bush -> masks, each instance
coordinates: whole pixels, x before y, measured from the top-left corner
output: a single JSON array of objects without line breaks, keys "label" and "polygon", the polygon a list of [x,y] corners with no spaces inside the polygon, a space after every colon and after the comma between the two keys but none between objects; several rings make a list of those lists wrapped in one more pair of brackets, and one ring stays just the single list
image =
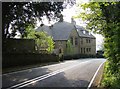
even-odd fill
[{"label": "bush", "polygon": [[111,65],[110,61],[107,61],[105,64],[104,70],[103,79],[101,83],[101,87],[105,87],[111,89],[120,89],[120,68],[119,71],[118,73],[111,73],[113,72],[109,69],[111,68],[110,65]]}]

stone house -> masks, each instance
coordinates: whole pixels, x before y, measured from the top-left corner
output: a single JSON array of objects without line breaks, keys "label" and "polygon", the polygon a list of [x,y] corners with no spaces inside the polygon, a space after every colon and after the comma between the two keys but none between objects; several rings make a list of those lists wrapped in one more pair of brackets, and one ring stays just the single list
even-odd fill
[{"label": "stone house", "polygon": [[[63,55],[71,55],[82,54],[86,54],[95,55],[96,53],[96,38],[82,27],[77,25],[72,21],[71,23],[67,22],[66,22],[62,20],[63,21],[60,21],[56,23],[51,26],[45,26],[45,25],[41,27],[38,27],[37,31],[43,31],[47,32],[48,35],[52,36],[55,43],[55,51],[54,49],[55,54],[58,54],[63,53]],[[71,52],[69,51],[67,51],[67,45],[68,47],[67,43],[69,39],[71,43],[71,48],[70,46]]]},{"label": "stone house", "polygon": [[80,49],[79,50],[80,54],[88,54],[95,55],[96,53],[96,39],[90,32],[86,31],[83,27],[79,26],[76,26],[76,29],[79,35],[79,37]]}]

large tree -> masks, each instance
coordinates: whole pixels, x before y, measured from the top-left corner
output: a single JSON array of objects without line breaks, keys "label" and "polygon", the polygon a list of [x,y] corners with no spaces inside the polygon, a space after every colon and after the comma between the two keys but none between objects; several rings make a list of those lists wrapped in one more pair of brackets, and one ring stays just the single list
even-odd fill
[{"label": "large tree", "polygon": [[108,60],[107,64],[105,68],[105,73],[103,83],[104,86],[111,88],[116,88],[114,87],[120,88],[119,81],[120,83],[120,2],[88,2],[90,3],[86,3],[80,6],[86,11],[82,13],[77,17],[80,17],[87,22],[87,28],[94,31],[95,32],[101,34],[105,37],[105,56]]},{"label": "large tree", "polygon": [[[25,29],[28,25],[32,24],[31,25],[35,26],[36,21],[37,19],[42,20],[41,17],[44,15],[46,15],[50,21],[51,19],[52,18],[59,17],[58,14],[59,13],[63,10],[63,2],[2,2],[2,26],[3,32],[2,30],[3,34],[2,32],[3,35],[3,39],[6,38],[14,37],[16,35],[16,31],[20,32],[23,38],[24,36]],[[10,31],[8,30],[11,24],[12,28],[12,31]]]}]

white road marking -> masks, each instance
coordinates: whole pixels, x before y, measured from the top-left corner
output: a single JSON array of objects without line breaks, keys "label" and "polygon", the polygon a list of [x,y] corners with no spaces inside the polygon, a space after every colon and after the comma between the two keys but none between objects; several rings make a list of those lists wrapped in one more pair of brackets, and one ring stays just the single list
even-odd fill
[{"label": "white road marking", "polygon": [[101,67],[105,62],[106,60],[105,61],[101,63],[101,64],[98,68],[91,80],[87,88],[88,89],[90,88],[97,74]]},{"label": "white road marking", "polygon": [[42,76],[37,77],[29,80],[22,83],[20,83],[16,85],[12,86],[6,89],[18,89],[29,85],[34,83],[45,79],[60,73],[64,71],[68,70],[77,66],[83,63],[91,62],[89,61],[91,60],[83,62],[82,62],[76,65],[65,68],[59,70],[46,74]]}]

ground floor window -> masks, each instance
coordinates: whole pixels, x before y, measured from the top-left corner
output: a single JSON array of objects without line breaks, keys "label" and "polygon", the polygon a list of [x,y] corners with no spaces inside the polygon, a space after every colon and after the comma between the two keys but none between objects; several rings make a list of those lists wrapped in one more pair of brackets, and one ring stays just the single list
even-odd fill
[{"label": "ground floor window", "polygon": [[82,52],[82,47],[81,49],[81,54]]},{"label": "ground floor window", "polygon": [[89,48],[89,52],[91,52],[91,48]]}]

